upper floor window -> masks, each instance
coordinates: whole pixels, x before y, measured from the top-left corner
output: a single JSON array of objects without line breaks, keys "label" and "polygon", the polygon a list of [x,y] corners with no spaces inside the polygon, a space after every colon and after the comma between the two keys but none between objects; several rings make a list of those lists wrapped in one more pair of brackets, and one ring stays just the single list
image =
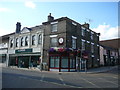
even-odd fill
[{"label": "upper floor window", "polygon": [[24,46],[24,38],[22,36],[21,41],[21,46]]},{"label": "upper floor window", "polygon": [[91,51],[93,54],[94,50],[94,44],[91,43]]},{"label": "upper floor window", "polygon": [[38,37],[38,44],[42,44],[42,36],[41,33]]},{"label": "upper floor window", "polygon": [[28,46],[28,37],[25,37],[25,46]]},{"label": "upper floor window", "polygon": [[35,35],[33,35],[32,38],[32,45],[35,45]]},{"label": "upper floor window", "polygon": [[85,41],[82,41],[82,50],[85,50]]},{"label": "upper floor window", "polygon": [[93,41],[93,34],[95,33],[91,32],[91,38]]},{"label": "upper floor window", "polygon": [[10,42],[10,46],[12,49],[13,45],[13,38]]},{"label": "upper floor window", "polygon": [[16,46],[17,48],[19,43],[18,38],[16,38]]},{"label": "upper floor window", "polygon": [[83,27],[81,27],[81,32],[82,36],[85,36],[85,28]]},{"label": "upper floor window", "polygon": [[57,37],[51,37],[50,41],[51,47],[57,47],[58,41]]},{"label": "upper floor window", "polygon": [[77,37],[72,36],[72,48],[75,49],[76,49],[76,41]]},{"label": "upper floor window", "polygon": [[57,23],[53,24],[51,24],[51,32],[56,32],[57,30]]}]

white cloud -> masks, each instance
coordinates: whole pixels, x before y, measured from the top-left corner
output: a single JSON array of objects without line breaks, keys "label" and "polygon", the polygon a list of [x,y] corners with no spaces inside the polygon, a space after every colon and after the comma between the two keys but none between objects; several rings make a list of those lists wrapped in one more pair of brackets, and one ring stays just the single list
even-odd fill
[{"label": "white cloud", "polygon": [[13,10],[6,8],[0,8],[0,12],[11,12]]},{"label": "white cloud", "polygon": [[26,7],[33,8],[33,10],[36,6],[35,3],[34,3],[31,1],[26,1],[25,4]]},{"label": "white cloud", "polygon": [[114,27],[111,27],[110,25],[102,24],[104,25],[100,25],[96,28],[93,28],[92,30],[98,33],[100,33],[100,40],[105,40],[118,38],[118,26]]}]

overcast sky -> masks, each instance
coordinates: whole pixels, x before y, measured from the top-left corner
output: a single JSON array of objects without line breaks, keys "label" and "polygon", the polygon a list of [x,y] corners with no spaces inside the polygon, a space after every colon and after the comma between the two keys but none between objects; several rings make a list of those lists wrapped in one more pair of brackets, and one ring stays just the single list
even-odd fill
[{"label": "overcast sky", "polygon": [[[17,22],[21,22],[22,28],[25,27],[33,27],[37,25],[41,25],[43,21],[44,22],[47,21],[47,15],[48,17],[49,13],[52,13],[52,17],[53,15],[55,19],[62,17],[67,17],[76,21],[81,24],[83,24],[86,22],[90,23],[90,27],[92,30],[98,33],[101,33],[100,40],[104,40],[113,39],[118,37],[118,2],[42,2],[35,0],[24,0],[26,1],[20,0],[22,1],[18,0],[17,2],[13,0],[8,1],[10,2],[5,1],[1,0],[3,1],[0,1],[0,36],[14,32],[15,32]],[[89,21],[90,19],[90,22]]]}]

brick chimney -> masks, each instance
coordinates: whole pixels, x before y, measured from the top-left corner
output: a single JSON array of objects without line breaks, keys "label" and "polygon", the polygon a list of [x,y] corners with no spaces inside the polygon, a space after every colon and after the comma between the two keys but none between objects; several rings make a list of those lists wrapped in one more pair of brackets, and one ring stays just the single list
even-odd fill
[{"label": "brick chimney", "polygon": [[89,29],[90,24],[89,26],[89,24],[85,22],[86,23],[82,25]]},{"label": "brick chimney", "polygon": [[53,18],[55,17],[51,16],[51,12],[48,16],[48,21],[53,21],[55,19]]},{"label": "brick chimney", "polygon": [[19,22],[17,22],[16,27],[16,33],[19,33],[21,29],[21,23]]}]

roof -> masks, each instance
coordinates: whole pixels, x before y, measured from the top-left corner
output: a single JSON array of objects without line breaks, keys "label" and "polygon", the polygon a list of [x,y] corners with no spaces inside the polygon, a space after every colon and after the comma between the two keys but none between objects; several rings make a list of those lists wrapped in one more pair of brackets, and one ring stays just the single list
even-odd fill
[{"label": "roof", "polygon": [[118,39],[113,39],[100,41],[99,42],[101,45],[113,48],[118,49],[120,48],[119,42],[120,44],[120,38],[116,38]]},{"label": "roof", "polygon": [[[52,21],[43,22],[42,24],[47,25],[45,24],[50,24],[52,22],[58,21],[69,20],[76,23],[77,24],[78,24],[86,28],[84,25],[85,24],[81,24],[67,17],[60,17],[62,18],[55,19]],[[89,28],[89,30],[99,35],[100,37],[100,33],[97,33]]]},{"label": "roof", "polygon": [[0,37],[1,38],[3,38],[0,40],[8,39],[10,34],[11,35],[15,34],[15,33],[14,31],[13,33],[7,34]]}]

